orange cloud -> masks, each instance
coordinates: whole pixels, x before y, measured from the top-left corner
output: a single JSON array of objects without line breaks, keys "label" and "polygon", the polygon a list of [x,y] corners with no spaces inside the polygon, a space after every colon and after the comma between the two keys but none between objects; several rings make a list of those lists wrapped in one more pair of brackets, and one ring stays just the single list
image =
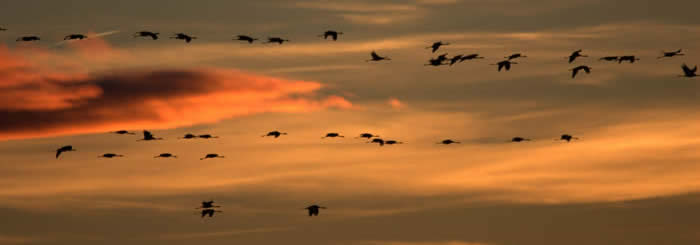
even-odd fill
[{"label": "orange cloud", "polygon": [[[338,95],[321,98],[313,94],[323,87],[320,83],[311,81],[289,80],[253,74],[235,70],[202,68],[194,69],[166,69],[156,70],[136,69],[116,70],[92,73],[78,72],[59,72],[53,68],[15,56],[4,46],[0,50],[0,128],[0,139],[8,139],[96,132],[125,128],[168,128],[213,122],[232,117],[265,112],[307,112],[329,107],[351,108],[353,104]],[[73,43],[84,59],[99,59],[87,54],[105,51],[113,55],[124,55],[98,39]]]}]

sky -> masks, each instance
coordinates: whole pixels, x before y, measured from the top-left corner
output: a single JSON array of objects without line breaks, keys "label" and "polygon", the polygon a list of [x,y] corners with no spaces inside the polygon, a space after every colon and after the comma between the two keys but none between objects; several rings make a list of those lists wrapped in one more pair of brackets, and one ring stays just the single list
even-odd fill
[{"label": "sky", "polygon": [[[682,77],[681,64],[700,65],[700,1],[499,0],[247,1],[232,0],[170,1],[33,0],[0,2],[0,26],[8,30],[0,32],[0,218],[0,244],[318,244],[341,245],[536,245],[700,244],[700,116],[699,79]],[[423,65],[443,52],[450,56],[477,53],[487,58],[438,67]],[[232,39],[240,33],[262,39],[277,36],[291,40],[283,45],[240,42]],[[404,144],[379,146],[355,137],[367,131]],[[211,218],[201,218],[196,208],[204,200],[215,200],[221,211]],[[511,70],[498,72],[493,64],[513,53],[524,53]],[[640,59],[633,64],[598,61],[602,56],[634,55]],[[580,65],[592,66],[592,72],[572,79],[570,69]],[[161,39],[133,38],[135,31],[159,31]],[[317,217],[309,217],[303,208],[313,204],[326,206]],[[327,30],[343,31],[337,42],[317,37]],[[190,43],[168,38],[179,31],[198,37]],[[684,56],[657,59],[663,51],[682,49]],[[366,62],[371,51],[390,57],[390,61]],[[137,141],[144,129],[165,140]],[[214,139],[179,139],[188,133],[216,135]],[[433,54],[426,47],[439,40],[450,43]],[[55,158],[55,150],[66,144],[78,149]],[[64,36],[75,33],[87,34],[86,40],[63,41]],[[18,36],[39,35],[39,42],[15,42]],[[288,133],[278,138],[260,137],[273,129]],[[567,57],[580,48],[584,55],[569,65]],[[580,138],[569,143],[557,140],[564,133]],[[104,153],[124,154],[123,158],[97,158]],[[199,160],[209,153],[218,153],[225,158]],[[345,138],[320,138],[330,132],[341,133]],[[519,143],[509,142],[515,135],[533,140]],[[165,152],[177,155],[175,159],[153,158]],[[130,130],[137,135],[113,135],[115,130]],[[462,143],[449,145],[436,144],[448,138]]]}]

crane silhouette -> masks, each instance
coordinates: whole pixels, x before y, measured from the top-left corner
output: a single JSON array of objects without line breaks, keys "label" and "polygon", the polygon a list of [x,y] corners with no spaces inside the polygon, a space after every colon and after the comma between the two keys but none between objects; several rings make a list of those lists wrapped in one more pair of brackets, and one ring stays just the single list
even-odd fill
[{"label": "crane silhouette", "polygon": [[181,139],[193,139],[197,137],[196,135],[189,133],[185,134]]},{"label": "crane silhouette", "polygon": [[375,139],[371,139],[373,140],[366,143],[377,143],[380,145],[378,146],[383,146],[385,143],[383,139],[379,138],[373,138]]},{"label": "crane silhouette", "polygon": [[698,69],[697,65],[692,69],[691,69],[685,64],[684,64],[680,67],[682,67],[684,73],[685,74],[680,76],[687,77],[696,77],[697,67]]},{"label": "crane silhouette", "polygon": [[486,58],[484,57],[479,56],[479,54],[469,54],[471,55],[466,55],[462,57],[461,56],[460,62],[464,61],[465,60],[482,59]]},{"label": "crane silhouette", "polygon": [[268,37],[268,41],[265,43],[278,43],[280,45],[284,43],[284,42],[288,42],[291,40],[281,38],[279,37]]},{"label": "crane silhouette", "polygon": [[21,37],[15,40],[17,41],[28,42],[34,41],[38,41],[41,39],[37,36],[25,36]]},{"label": "crane silhouette", "polygon": [[322,140],[324,138],[332,138],[339,137],[344,138],[344,136],[343,136],[338,133],[331,132],[333,133],[327,133],[323,138],[322,136]]},{"label": "crane silhouette", "polygon": [[308,210],[309,217],[310,216],[318,216],[319,214],[319,210],[322,209],[327,209],[327,207],[323,207],[318,205],[312,205],[305,208],[303,208]]},{"label": "crane silhouette", "polygon": [[123,155],[112,153],[106,153],[100,156],[97,157],[104,158],[109,158],[120,157],[124,157]]},{"label": "crane silhouette", "polygon": [[207,139],[215,138],[219,138],[219,136],[213,136],[209,134],[205,134],[197,136],[200,138]]},{"label": "crane silhouette", "polygon": [[513,62],[509,60],[506,60],[499,62],[495,64],[489,64],[492,65],[497,65],[498,67],[498,69],[499,73],[502,69],[503,68],[505,68],[506,71],[509,71],[511,67],[512,64],[518,64],[515,62]]},{"label": "crane silhouette", "polygon": [[208,201],[203,201],[201,202],[201,206],[196,208],[197,209],[208,209],[221,207],[219,206],[213,205],[214,201],[212,200]]},{"label": "crane silhouette", "polygon": [[531,139],[529,139],[521,137],[513,137],[511,140],[511,142],[516,142],[531,141]]},{"label": "crane silhouette", "polygon": [[586,55],[581,55],[582,50],[580,49],[575,51],[568,57],[568,58],[569,63],[572,63],[576,58],[581,57],[589,57]]},{"label": "crane silhouette", "polygon": [[223,212],[223,211],[211,209],[202,209],[201,212],[201,217],[203,218],[208,215],[209,217],[213,217],[214,213],[219,212]]},{"label": "crane silhouette", "polygon": [[267,135],[263,135],[260,137],[264,137],[271,136],[275,138],[277,138],[281,136],[282,135],[287,135],[287,133],[285,133],[275,130],[276,131],[271,131],[266,134]]},{"label": "crane silhouette", "polygon": [[153,157],[156,158],[177,158],[177,156],[170,153],[163,153],[159,154],[160,155]]},{"label": "crane silhouette", "polygon": [[374,51],[372,51],[371,54],[371,58],[370,60],[366,60],[366,62],[373,61],[390,60],[392,60],[388,57],[384,56],[385,57],[380,56]]},{"label": "crane silhouette", "polygon": [[143,133],[143,139],[137,140],[140,141],[146,141],[159,140],[163,140],[163,138],[158,138],[154,137],[152,133],[148,131],[144,130]]},{"label": "crane silhouette", "polygon": [[441,41],[437,41],[439,42],[435,42],[430,46],[426,47],[426,49],[432,49],[432,51],[433,53],[437,51],[441,46],[445,46],[450,44],[448,43],[444,43]]},{"label": "crane silhouette", "polygon": [[64,40],[71,40],[78,39],[80,40],[88,38],[88,37],[82,34],[71,34],[66,36],[65,35]]},{"label": "crane silhouette", "polygon": [[224,158],[224,156],[221,156],[215,153],[210,153],[205,156],[205,157],[199,159],[201,160],[213,158]]},{"label": "crane silhouette", "polygon": [[588,66],[584,65],[582,65],[569,70],[573,71],[572,72],[572,79],[576,77],[576,76],[580,70],[583,70],[587,73],[585,74],[590,74],[590,72],[592,68]]},{"label": "crane silhouette", "polygon": [[384,143],[388,145],[401,144],[403,144],[403,142],[401,142],[394,140],[386,140]]},{"label": "crane silhouette", "polygon": [[338,36],[343,34],[343,32],[339,32],[331,30],[327,30],[329,31],[324,32],[324,34],[319,36],[320,38],[321,36],[325,39],[328,39],[328,37],[332,37],[332,40],[337,42]]},{"label": "crane silhouette", "polygon": [[137,32],[132,36],[137,37],[149,37],[153,39],[151,40],[156,40],[160,37],[158,37],[159,33],[155,32],[145,31],[139,31],[141,32]]},{"label": "crane silhouette", "polygon": [[603,57],[598,60],[600,61],[618,61],[619,57],[617,56],[605,56],[607,57]]},{"label": "crane silhouette", "polygon": [[446,139],[439,142],[435,144],[442,144],[446,145],[455,144],[459,144],[462,142],[458,142],[450,139]]},{"label": "crane silhouette", "polygon": [[559,140],[564,140],[568,142],[570,142],[572,140],[578,140],[579,138],[571,136],[573,135],[566,134],[562,134],[564,135],[561,135]]},{"label": "crane silhouette", "polygon": [[618,63],[620,64],[624,61],[629,61],[629,63],[636,63],[634,62],[641,59],[634,57],[636,56],[622,56],[618,59]]},{"label": "crane silhouette", "polygon": [[438,59],[431,59],[430,58],[429,63],[423,65],[426,66],[435,66],[448,65],[446,62],[445,64],[443,59],[436,58]]},{"label": "crane silhouette", "polygon": [[528,57],[520,53],[516,53],[514,54],[513,54],[509,56],[503,57],[506,58],[509,60],[515,59],[518,58],[524,58]]},{"label": "crane silhouette", "polygon": [[677,49],[679,50],[668,52],[662,51],[662,56],[656,58],[659,59],[667,57],[681,56],[685,55],[682,53],[682,49]]},{"label": "crane silhouette", "polygon": [[252,44],[255,40],[259,40],[257,38],[253,38],[249,36],[245,35],[237,35],[237,38],[233,40],[246,41],[250,44]]},{"label": "crane silhouette", "polygon": [[130,132],[126,130],[121,130],[113,132],[115,134],[126,135],[124,134],[135,135],[135,133],[134,132]]},{"label": "crane silhouette", "polygon": [[370,133],[363,133],[361,134],[357,137],[355,138],[367,138],[368,140],[374,137],[380,137],[379,135],[375,135]]},{"label": "crane silhouette", "polygon": [[77,150],[73,148],[72,145],[66,145],[56,150],[56,154],[55,156],[57,160],[61,154],[61,153],[71,151],[75,151]]},{"label": "crane silhouette", "polygon": [[184,33],[175,33],[173,37],[169,37],[172,39],[176,39],[185,40],[186,43],[190,43],[193,39],[197,39],[197,37],[191,36]]}]

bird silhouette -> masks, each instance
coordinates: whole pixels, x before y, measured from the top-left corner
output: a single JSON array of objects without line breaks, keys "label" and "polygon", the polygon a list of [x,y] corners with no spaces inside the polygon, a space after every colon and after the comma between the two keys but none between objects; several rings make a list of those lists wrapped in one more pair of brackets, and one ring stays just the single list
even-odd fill
[{"label": "bird silhouette", "polygon": [[221,207],[219,206],[213,205],[214,201],[212,200],[208,201],[203,201],[201,202],[201,206],[196,208],[197,209],[208,209]]},{"label": "bird silhouette", "polygon": [[57,160],[61,154],[61,153],[71,151],[77,151],[70,145],[66,145],[56,150],[56,154],[55,156]]},{"label": "bird silhouette", "polygon": [[163,153],[159,154],[160,155],[153,157],[156,158],[177,158],[177,156],[170,153]]},{"label": "bird silhouette", "polygon": [[520,53],[516,53],[509,56],[504,57],[507,58],[509,60],[515,59],[518,58],[524,58],[528,56],[525,56]]},{"label": "bird silhouette", "polygon": [[249,36],[245,35],[237,35],[237,38],[233,40],[235,40],[246,41],[251,44],[256,40],[258,40],[257,38],[253,38]]},{"label": "bird silhouette", "polygon": [[505,68],[506,71],[509,71],[511,67],[512,64],[517,64],[516,62],[512,62],[509,60],[506,60],[499,62],[495,64],[489,64],[492,65],[497,65],[498,67],[498,69],[499,73],[502,69],[503,68]]},{"label": "bird silhouette", "polygon": [[572,140],[578,140],[578,138],[576,137],[574,137],[568,134],[565,134],[561,135],[559,140],[564,140],[568,142],[570,142]]},{"label": "bird silhouette", "polygon": [[521,137],[513,137],[511,140],[511,142],[516,142],[531,141],[531,139],[529,139]]},{"label": "bird silhouette", "polygon": [[303,209],[307,209],[308,211],[309,216],[318,216],[319,214],[319,209],[327,209],[327,207],[323,207],[318,205],[312,205]]},{"label": "bird silhouette", "polygon": [[327,133],[323,138],[322,136],[322,140],[324,138],[332,138],[339,137],[344,138],[344,136],[343,136],[338,133]]},{"label": "bird silhouette", "polygon": [[452,56],[454,57],[450,58],[450,63],[449,65],[451,66],[455,64],[457,62],[462,60],[463,55],[461,53],[460,55]]},{"label": "bird silhouette", "polygon": [[442,144],[446,145],[453,144],[459,144],[462,142],[458,142],[450,139],[446,139],[442,141],[437,143],[438,144]]},{"label": "bird silhouette", "polygon": [[572,72],[572,79],[576,77],[576,76],[580,70],[583,70],[587,73],[585,74],[590,74],[590,72],[592,68],[585,65],[581,65],[581,66],[576,67],[572,69],[570,69]]},{"label": "bird silhouette", "polygon": [[446,62],[445,64],[443,59],[431,59],[430,58],[429,63],[423,65],[426,66],[435,66],[448,65]]},{"label": "bird silhouette", "polygon": [[148,131],[144,130],[143,133],[143,139],[137,140],[140,141],[146,141],[159,140],[163,140],[163,138],[158,138],[154,137],[152,133]]},{"label": "bird silhouette", "polygon": [[661,58],[678,56],[682,56],[685,55],[681,53],[682,51],[682,49],[677,49],[679,50],[668,52],[662,51],[662,56],[658,57],[657,58],[657,59],[661,59]]},{"label": "bird silhouette", "polygon": [[634,62],[641,59],[634,57],[636,56],[622,56],[618,59],[618,63],[622,63],[624,61],[629,61],[629,63],[636,63]]},{"label": "bird silhouette", "polygon": [[193,139],[197,137],[196,135],[189,133],[185,134],[181,139]]},{"label": "bird silhouette", "polygon": [[125,156],[121,155],[113,153],[106,153],[100,156],[97,157],[104,158],[110,158],[119,157],[123,157]]},{"label": "bird silhouette", "polygon": [[441,46],[445,46],[450,44],[448,43],[444,43],[441,41],[437,41],[439,42],[435,42],[430,46],[425,48],[428,49],[432,49],[432,51],[433,53],[437,51]]},{"label": "bird silhouette", "polygon": [[260,137],[264,137],[271,136],[275,138],[277,138],[281,136],[282,135],[287,135],[287,133],[285,133],[275,130],[276,131],[271,131],[266,134],[267,135],[263,135]]},{"label": "bird silhouette", "polygon": [[290,40],[279,38],[281,37],[268,37],[268,41],[265,43],[278,43],[280,45],[284,43],[285,42],[289,42]]},{"label": "bird silhouette", "polygon": [[214,213],[219,212],[223,212],[223,211],[211,209],[202,209],[201,212],[201,217],[203,218],[208,215],[209,217],[213,217]]},{"label": "bird silhouette", "polygon": [[371,58],[370,60],[366,60],[366,62],[373,61],[390,60],[391,60],[390,58],[385,56],[385,57],[380,56],[374,51],[372,51],[371,54]]},{"label": "bird silhouette", "polygon": [[578,57],[589,57],[586,55],[581,55],[582,50],[580,49],[575,51],[568,57],[569,63],[571,63]]},{"label": "bird silhouette", "polygon": [[116,134],[125,135],[123,134],[135,135],[135,133],[134,132],[130,132],[126,130],[118,130],[120,131],[116,131],[112,133]]},{"label": "bird silhouette", "polygon": [[207,139],[215,138],[219,138],[219,136],[213,136],[209,134],[205,134],[197,136],[200,138]]},{"label": "bird silhouette", "polygon": [[29,42],[34,41],[38,41],[41,39],[37,36],[25,36],[21,37],[15,40],[18,41]]},{"label": "bird silhouette", "polygon": [[339,32],[331,30],[329,30],[325,32],[324,33],[323,35],[319,35],[320,38],[321,36],[325,39],[329,38],[327,37],[332,37],[332,40],[337,42],[338,36],[343,34],[343,32]]},{"label": "bird silhouette", "polygon": [[697,67],[698,69],[697,65],[692,69],[691,69],[685,64],[684,64],[680,67],[682,67],[684,73],[685,74],[680,76],[687,77],[696,77]]},{"label": "bird silhouette", "polygon": [[201,160],[213,158],[224,158],[224,156],[221,156],[215,153],[210,153],[205,156],[205,157],[199,159]]},{"label": "bird silhouette", "polygon": [[469,54],[471,55],[466,55],[461,57],[460,62],[464,61],[465,60],[480,59],[484,59],[484,57],[480,57],[479,54]]},{"label": "bird silhouette", "polygon": [[401,142],[394,140],[387,140],[383,142],[388,145],[400,144],[403,144],[403,142]]},{"label": "bird silhouette", "polygon": [[64,40],[71,40],[78,39],[80,40],[88,38],[88,37],[82,34],[71,34],[66,36],[65,35]]},{"label": "bird silhouette", "polygon": [[193,39],[197,39],[197,37],[186,35],[188,34],[182,33],[175,33],[173,37],[169,37],[172,39],[178,39],[185,40],[186,43],[190,43]]},{"label": "bird silhouette", "polygon": [[602,61],[618,61],[619,57],[617,56],[605,56],[607,57],[603,57],[598,60]]},{"label": "bird silhouette", "polygon": [[378,146],[383,146],[385,143],[383,139],[379,138],[373,138],[375,139],[371,139],[373,140],[366,143],[377,143],[380,145]]},{"label": "bird silhouette", "polygon": [[160,37],[158,37],[159,33],[155,32],[145,31],[139,31],[141,32],[137,32],[132,36],[137,37],[151,37],[153,41],[154,40],[156,40]]},{"label": "bird silhouette", "polygon": [[357,137],[355,138],[365,138],[369,139],[375,137],[379,137],[379,135],[375,135],[370,133],[363,133],[361,134]]}]

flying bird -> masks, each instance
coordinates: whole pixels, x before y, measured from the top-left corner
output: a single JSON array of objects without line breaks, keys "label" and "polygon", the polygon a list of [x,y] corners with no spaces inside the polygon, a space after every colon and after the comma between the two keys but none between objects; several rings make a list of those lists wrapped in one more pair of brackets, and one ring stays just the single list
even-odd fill
[{"label": "flying bird", "polygon": [[205,157],[199,159],[201,160],[213,158],[224,158],[224,156],[221,156],[215,153],[210,153],[205,156]]},{"label": "flying bird", "polygon": [[253,38],[249,36],[245,35],[237,35],[237,39],[233,39],[235,40],[246,41],[251,44],[256,40],[258,40],[257,38]]},{"label": "flying bird", "polygon": [[573,71],[572,72],[572,80],[577,75],[580,70],[583,70],[587,73],[585,74],[590,74],[590,72],[592,68],[588,66],[584,65],[582,65],[569,70]]},{"label": "flying bird", "polygon": [[223,211],[211,209],[203,209],[201,212],[201,217],[203,218],[208,215],[209,217],[213,217],[214,213],[217,212],[223,212]]},{"label": "flying bird", "polygon": [[459,144],[462,142],[458,142],[450,139],[446,139],[442,141],[437,143],[438,144],[442,144],[446,145],[453,144]]},{"label": "flying bird", "polygon": [[100,156],[97,157],[104,158],[110,158],[119,157],[123,157],[125,156],[121,155],[113,153],[106,153]]},{"label": "flying bird", "polygon": [[375,137],[379,137],[379,135],[375,135],[370,133],[363,133],[361,134],[357,137],[355,138],[365,138],[369,139]]},{"label": "flying bird", "polygon": [[480,57],[479,54],[471,54],[469,55],[468,55],[461,57],[460,62],[464,61],[465,60],[480,59],[484,59],[484,57]]},{"label": "flying bird", "polygon": [[431,59],[430,58],[429,63],[423,65],[426,66],[434,66],[449,65],[446,63],[444,63],[444,61],[445,60],[437,58],[439,59]]},{"label": "flying bird", "polygon": [[115,134],[126,135],[124,134],[135,135],[135,133],[134,132],[130,132],[126,130],[121,130],[113,132]]},{"label": "flying bird", "polygon": [[325,138],[332,138],[339,137],[344,138],[344,136],[343,136],[338,133],[327,133],[326,136],[322,137],[322,139]]},{"label": "flying bird", "polygon": [[444,43],[441,41],[437,41],[439,42],[435,42],[430,46],[425,48],[428,49],[432,49],[432,51],[433,53],[437,51],[441,46],[445,46],[450,44],[448,43]]},{"label": "flying bird", "polygon": [[276,131],[271,131],[266,134],[267,135],[263,135],[260,137],[264,137],[271,136],[275,138],[277,138],[281,136],[282,135],[287,135],[287,133],[285,133],[275,130]]},{"label": "flying bird", "polygon": [[403,144],[403,142],[401,142],[394,140],[386,140],[384,143],[388,145],[401,144]]},{"label": "flying bird", "polygon": [[150,37],[153,39],[151,40],[156,40],[160,37],[158,37],[159,33],[147,31],[139,31],[141,32],[137,32],[132,36],[137,37]]},{"label": "flying bird", "polygon": [[568,134],[565,134],[561,135],[559,140],[564,140],[568,142],[570,142],[572,140],[578,140],[578,138],[576,137],[574,137]]},{"label": "flying bird", "polygon": [[319,37],[323,36],[325,40],[326,39],[329,37],[332,37],[332,40],[337,42],[338,36],[343,34],[343,32],[339,32],[331,30],[329,30],[325,32],[324,33],[323,35],[319,35]]},{"label": "flying bird", "polygon": [[62,152],[75,151],[76,151],[76,149],[72,149],[74,148],[70,145],[66,145],[56,150],[56,156],[55,154],[56,159],[58,159]]},{"label": "flying bird", "polygon": [[525,56],[520,53],[516,53],[509,56],[504,57],[510,60],[518,58],[525,58],[528,56]]},{"label": "flying bird", "polygon": [[384,56],[385,57],[380,56],[374,51],[372,51],[371,54],[371,58],[370,60],[366,60],[366,62],[373,61],[390,60],[392,60],[388,57]]},{"label": "flying bird", "polygon": [[512,62],[509,60],[506,60],[499,62],[495,64],[489,64],[492,65],[497,65],[498,67],[498,69],[499,73],[502,69],[503,68],[505,68],[506,71],[509,71],[511,67],[511,64],[517,64],[516,62]]},{"label": "flying bird", "polygon": [[459,55],[454,56],[450,59],[450,63],[449,65],[451,66],[455,64],[457,62],[462,60],[463,55],[461,54]]},{"label": "flying bird", "polygon": [[605,56],[607,57],[603,57],[598,60],[609,61],[616,61],[620,58],[617,56]]},{"label": "flying bird", "polygon": [[197,37],[186,35],[188,34],[182,33],[176,33],[175,36],[169,38],[174,39],[178,39],[185,40],[186,43],[190,43],[193,39],[197,39]]},{"label": "flying bird", "polygon": [[163,153],[159,154],[160,155],[153,157],[156,158],[177,158],[177,156],[170,153]]},{"label": "flying bird", "polygon": [[189,133],[185,134],[181,139],[192,139],[197,137],[196,135]]},{"label": "flying bird", "polygon": [[624,61],[629,61],[629,63],[633,63],[638,60],[640,60],[641,59],[634,57],[636,56],[623,56],[618,59],[618,63],[620,64]]},{"label": "flying bird", "polygon": [[21,37],[15,40],[18,41],[29,42],[34,41],[38,41],[41,39],[37,36],[25,36]]},{"label": "flying bird", "polygon": [[71,40],[78,39],[80,40],[88,38],[88,37],[82,34],[71,34],[66,36],[65,35],[64,40]]},{"label": "flying bird", "polygon": [[372,141],[366,143],[377,143],[381,146],[383,146],[385,143],[383,139],[379,138],[376,138],[372,139]]},{"label": "flying bird", "polygon": [[221,206],[219,206],[213,205],[214,201],[212,200],[208,201],[203,201],[201,202],[201,206],[195,209],[204,209],[217,208]]},{"label": "flying bird", "polygon": [[148,131],[144,130],[143,133],[143,139],[138,140],[141,141],[146,141],[159,140],[163,140],[163,138],[158,138],[154,137],[152,133]]},{"label": "flying bird", "polygon": [[589,57],[586,55],[581,55],[582,50],[580,49],[575,51],[568,57],[569,63],[571,63],[578,57]]},{"label": "flying bird", "polygon": [[281,45],[282,44],[285,42],[289,42],[291,40],[285,39],[283,39],[279,37],[268,37],[268,41],[265,43],[277,43]]},{"label": "flying bird", "polygon": [[303,209],[307,209],[308,211],[309,216],[318,216],[319,212],[319,209],[326,209],[328,208],[316,205],[312,205]]},{"label": "flying bird", "polygon": [[529,139],[521,137],[513,137],[511,140],[511,142],[516,142],[531,141],[531,139]]},{"label": "flying bird", "polygon": [[682,56],[685,55],[681,53],[682,51],[680,48],[679,50],[668,52],[662,51],[663,55],[659,57],[656,58],[659,59],[666,57]]},{"label": "flying bird", "polygon": [[696,77],[697,67],[698,69],[697,65],[692,69],[691,69],[685,64],[683,64],[682,67],[684,73],[685,74],[680,76],[687,77]]},{"label": "flying bird", "polygon": [[205,134],[197,136],[200,138],[207,139],[215,138],[219,138],[219,136],[213,136],[209,134]]}]

